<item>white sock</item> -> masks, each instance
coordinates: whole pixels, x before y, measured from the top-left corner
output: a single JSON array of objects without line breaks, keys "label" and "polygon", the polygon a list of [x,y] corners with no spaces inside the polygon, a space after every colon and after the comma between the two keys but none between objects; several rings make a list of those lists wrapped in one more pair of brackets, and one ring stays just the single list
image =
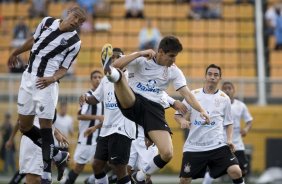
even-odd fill
[{"label": "white sock", "polygon": [[110,66],[111,68],[111,74],[109,75],[107,75],[107,77],[109,81],[114,83],[118,81],[121,77],[121,75],[119,71],[117,69]]},{"label": "white sock", "polygon": [[55,161],[58,161],[62,159],[62,154],[60,150],[53,158]]},{"label": "white sock", "polygon": [[52,179],[52,177],[50,172],[43,172],[41,178],[43,179],[47,179],[51,181]]},{"label": "white sock", "polygon": [[100,184],[110,184],[108,182],[108,178],[106,174],[104,177],[99,179],[95,178],[95,183]]},{"label": "white sock", "polygon": [[144,167],[143,167],[141,171],[138,171],[136,177],[138,181],[142,181],[145,180],[147,175],[150,175],[159,170],[161,169],[155,164],[153,159]]},{"label": "white sock", "polygon": [[202,184],[212,184],[212,183],[214,179],[210,176],[209,172],[206,172],[205,175],[204,179]]}]

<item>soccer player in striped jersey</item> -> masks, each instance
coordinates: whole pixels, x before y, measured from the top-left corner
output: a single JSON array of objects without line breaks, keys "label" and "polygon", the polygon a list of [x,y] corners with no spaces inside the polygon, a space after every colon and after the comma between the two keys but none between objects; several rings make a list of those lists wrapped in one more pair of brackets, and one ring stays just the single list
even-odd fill
[{"label": "soccer player in striped jersey", "polygon": [[[191,184],[192,179],[203,178],[208,167],[212,177],[216,178],[228,173],[234,184],[244,184],[240,167],[237,159],[233,153],[235,149],[232,139],[233,123],[231,113],[231,105],[230,98],[222,91],[217,86],[221,79],[221,69],[218,65],[211,64],[206,68],[205,75],[205,80],[204,87],[192,91],[192,92],[201,105],[208,113],[211,119],[210,123],[206,123],[199,113],[184,101],[189,111],[185,114],[177,112],[175,114],[175,119],[181,126],[181,128],[190,128],[189,134],[183,146],[183,153],[182,164],[180,174],[180,184]],[[226,131],[226,136],[225,138],[224,128]]]},{"label": "soccer player in striped jersey", "polygon": [[[178,53],[182,51],[182,45],[176,36],[165,36],[160,42],[157,52],[151,50],[138,51],[120,58],[115,61],[111,67],[111,46],[105,44],[102,55],[104,70],[110,81],[114,83],[115,91],[119,107],[124,116],[138,124],[144,127],[145,135],[152,140],[159,150],[159,154],[154,157],[148,164],[144,166],[142,170],[132,174],[132,178],[136,183],[141,182],[145,182],[146,175],[150,175],[164,167],[173,157],[173,147],[171,137],[171,131],[165,119],[164,108],[168,102],[162,98],[164,97],[163,93],[168,87],[171,81],[172,82],[174,89],[180,93],[185,99],[190,104],[209,122],[209,118],[206,112],[199,104],[187,86],[186,79],[181,70],[177,67],[175,63]],[[128,82],[120,70],[126,66],[128,70]]]},{"label": "soccer player in striped jersey", "polygon": [[[242,171],[242,175],[245,177],[248,172],[248,164],[249,164],[245,154],[245,147],[243,142],[242,137],[245,137],[250,130],[252,126],[253,117],[251,115],[245,103],[236,99],[235,100],[234,94],[235,96],[235,89],[234,84],[228,81],[225,81],[222,85],[222,91],[226,93],[230,98],[231,100],[231,110],[233,121],[233,145],[234,143],[236,149],[235,153],[234,153],[237,158],[239,162],[239,165]],[[213,179],[208,172],[207,172],[204,179],[203,184],[211,184],[213,180]],[[241,128],[240,122],[242,118],[243,119],[245,123],[245,127]]]},{"label": "soccer player in striped jersey", "polygon": [[[76,31],[86,19],[86,13],[82,8],[75,6],[68,11],[68,16],[63,20],[57,19],[50,17],[45,17],[38,25],[33,36],[26,41],[23,45],[12,52],[8,62],[9,67],[15,67],[17,64],[17,59],[18,55],[26,51],[31,51],[27,69],[23,73],[18,96],[18,111],[20,122],[20,131],[38,145],[42,147],[42,151],[44,164],[44,171],[42,177],[42,183],[51,183],[51,162],[54,158],[58,171],[57,181],[61,180],[69,154],[68,152],[61,152],[57,149],[54,148],[54,140],[52,136],[52,120],[58,99],[58,80],[64,76],[79,52],[81,46],[81,42]],[[32,125],[35,114],[39,117],[40,129]]]},{"label": "soccer player in striped jersey", "polygon": [[[103,103],[100,103],[92,105],[84,103],[78,113],[79,127],[79,134],[77,146],[74,155],[74,159],[75,163],[74,168],[68,174],[65,184],[73,184],[78,176],[83,170],[86,163],[90,162],[94,157],[95,151],[96,149],[97,143],[96,141],[99,135],[99,131],[95,131],[85,138],[84,133],[89,127],[95,126],[96,129],[99,129],[101,127],[104,117],[103,118],[104,110]],[[95,70],[91,73],[90,77],[92,88],[85,94],[88,96],[92,96],[92,93],[96,90],[100,83],[103,76],[100,70]]]}]

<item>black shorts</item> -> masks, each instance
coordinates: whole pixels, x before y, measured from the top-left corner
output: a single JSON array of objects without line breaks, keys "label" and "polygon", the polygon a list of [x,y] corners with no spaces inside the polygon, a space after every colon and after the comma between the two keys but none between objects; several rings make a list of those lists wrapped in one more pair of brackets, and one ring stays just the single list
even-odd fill
[{"label": "black shorts", "polygon": [[182,164],[180,173],[180,177],[187,178],[197,179],[198,178],[203,178],[208,166],[210,174],[212,178],[217,178],[227,173],[227,168],[232,165],[238,165],[238,161],[236,157],[231,151],[228,146],[224,146],[213,150],[200,152],[184,152],[183,155]]},{"label": "black shorts", "polygon": [[100,137],[97,141],[97,145],[95,154],[94,158],[99,160],[108,161],[109,161],[110,164],[117,165],[119,164],[126,165],[128,164],[132,139],[129,138],[123,135],[115,133],[105,137]]},{"label": "black shorts", "polygon": [[165,109],[159,104],[155,102],[151,101],[144,97],[140,95],[135,93],[136,100],[133,106],[133,107],[126,109],[121,108],[121,107],[117,97],[117,101],[118,105],[122,113],[125,117],[138,124],[144,128],[144,132],[146,136],[147,137],[148,137],[147,133],[150,131],[155,130],[164,130],[170,132],[168,133],[172,133],[165,119]]},{"label": "black shorts", "polygon": [[235,155],[237,158],[239,162],[240,169],[242,170],[242,175],[244,176],[249,172],[248,169],[249,168],[248,165],[249,163],[246,156],[244,151],[242,150],[238,150],[240,151],[235,151]]}]

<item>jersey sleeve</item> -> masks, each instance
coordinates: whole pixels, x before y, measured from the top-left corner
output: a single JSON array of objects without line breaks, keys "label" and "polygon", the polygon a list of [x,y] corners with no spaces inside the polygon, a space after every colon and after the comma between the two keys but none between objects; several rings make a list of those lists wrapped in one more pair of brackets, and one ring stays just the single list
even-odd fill
[{"label": "jersey sleeve", "polygon": [[246,105],[243,103],[243,110],[242,117],[246,123],[247,122],[254,120],[253,119],[253,118],[250,113]]},{"label": "jersey sleeve", "polygon": [[171,66],[174,67],[172,71],[173,81],[172,80],[174,88],[176,91],[183,87],[187,85],[185,76],[184,75],[182,71],[176,66]]},{"label": "jersey sleeve", "polygon": [[226,98],[226,105],[224,111],[224,120],[223,125],[225,126],[231,124],[233,124],[232,116],[231,111],[231,102],[229,98]]},{"label": "jersey sleeve", "polygon": [[41,31],[43,28],[45,24],[47,19],[52,18],[50,17],[46,17],[42,19],[42,20],[37,27],[33,35],[33,38],[36,39],[40,36]]}]

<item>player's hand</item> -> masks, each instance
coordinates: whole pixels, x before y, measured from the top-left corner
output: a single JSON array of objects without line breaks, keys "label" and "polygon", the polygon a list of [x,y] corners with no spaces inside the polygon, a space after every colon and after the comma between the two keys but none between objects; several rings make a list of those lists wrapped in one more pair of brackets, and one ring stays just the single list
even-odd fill
[{"label": "player's hand", "polygon": [[227,142],[227,144],[229,147],[232,153],[234,153],[236,151],[235,146],[232,142]]},{"label": "player's hand", "polygon": [[172,107],[176,110],[178,111],[182,114],[186,114],[187,112],[187,108],[183,103],[178,100],[176,100],[173,105]]},{"label": "player's hand", "polygon": [[248,131],[244,129],[241,129],[240,132],[241,136],[244,137],[246,136]]},{"label": "player's hand", "polygon": [[146,137],[145,136],[145,140],[143,141],[145,141],[145,145],[147,149],[148,151],[148,149],[152,144],[153,146],[153,142],[149,139]]},{"label": "player's hand", "polygon": [[81,95],[79,98],[79,103],[81,107],[88,99],[87,95],[85,94]]},{"label": "player's hand", "polygon": [[8,62],[8,66],[9,68],[13,68],[17,66],[18,64],[18,56],[17,56],[13,54],[9,57]]},{"label": "player's hand", "polygon": [[181,121],[180,125],[181,129],[189,129],[191,124],[190,121],[188,121],[184,120],[186,121]]},{"label": "player's hand", "polygon": [[205,121],[204,125],[205,124],[209,124],[210,122],[210,118],[208,114],[204,111],[202,111],[201,113],[200,111],[200,115]]},{"label": "player's hand", "polygon": [[8,140],[5,144],[5,148],[8,150],[10,150],[13,146],[13,140],[9,139]]},{"label": "player's hand", "polygon": [[147,49],[149,50],[140,51],[141,56],[145,57],[149,60],[153,58],[156,54],[157,53],[153,50],[151,49]]},{"label": "player's hand", "polygon": [[53,76],[51,77],[41,77],[37,79],[36,83],[36,87],[39,89],[43,89],[50,85],[51,84],[55,82],[55,80]]},{"label": "player's hand", "polygon": [[87,128],[84,133],[84,137],[88,137],[90,135],[94,132],[96,131],[97,127],[96,126],[92,126],[94,127]]},{"label": "player's hand", "polygon": [[59,146],[63,148],[68,148],[69,147],[69,143],[66,137],[60,133],[57,133],[53,135],[55,136],[55,137],[58,142]]}]

